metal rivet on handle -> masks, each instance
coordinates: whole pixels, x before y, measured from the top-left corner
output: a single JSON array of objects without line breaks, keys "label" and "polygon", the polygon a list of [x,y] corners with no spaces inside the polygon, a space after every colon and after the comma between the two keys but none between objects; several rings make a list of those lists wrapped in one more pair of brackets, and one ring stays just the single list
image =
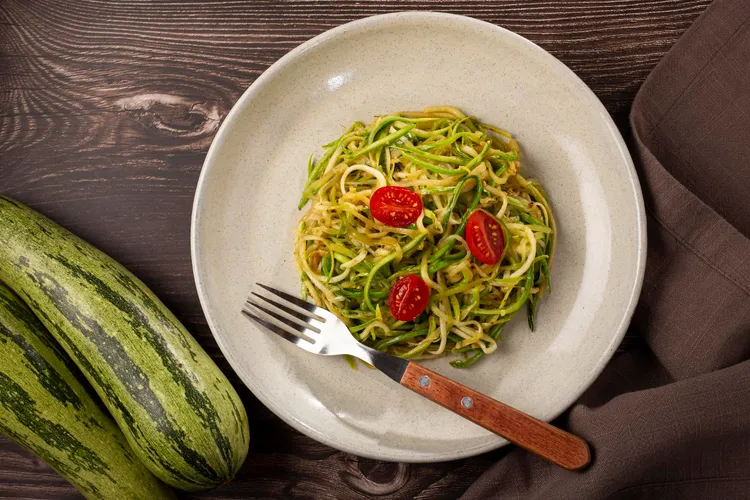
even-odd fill
[{"label": "metal rivet on handle", "polygon": [[418,381],[420,386],[423,387],[428,387],[430,384],[430,380],[429,376],[425,375],[424,375],[420,377]]},{"label": "metal rivet on handle", "polygon": [[461,405],[465,408],[471,408],[473,404],[473,401],[471,397],[465,396],[461,401]]}]

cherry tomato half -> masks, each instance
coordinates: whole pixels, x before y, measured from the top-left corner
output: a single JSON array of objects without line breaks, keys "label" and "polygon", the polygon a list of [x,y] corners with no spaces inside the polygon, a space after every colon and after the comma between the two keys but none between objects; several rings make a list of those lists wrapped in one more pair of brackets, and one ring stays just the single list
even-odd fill
[{"label": "cherry tomato half", "polygon": [[371,197],[369,207],[374,218],[378,221],[389,226],[400,227],[408,226],[417,220],[423,209],[423,204],[420,196],[416,193],[407,188],[396,186],[386,186],[377,189]]},{"label": "cherry tomato half", "polygon": [[480,261],[486,264],[493,265],[497,263],[502,259],[505,248],[505,237],[504,230],[500,222],[491,215],[483,210],[476,210],[468,217],[465,233],[466,240],[471,253]]},{"label": "cherry tomato half", "polygon": [[407,275],[398,280],[393,286],[390,291],[389,298],[389,305],[391,312],[395,319],[402,321],[412,321],[423,312],[428,302],[430,293],[428,285],[419,277],[415,275]]}]

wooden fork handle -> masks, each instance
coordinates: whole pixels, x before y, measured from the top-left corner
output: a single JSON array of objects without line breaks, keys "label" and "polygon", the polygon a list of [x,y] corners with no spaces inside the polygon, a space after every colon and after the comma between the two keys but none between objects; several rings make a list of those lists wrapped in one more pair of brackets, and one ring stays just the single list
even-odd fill
[{"label": "wooden fork handle", "polygon": [[587,443],[580,438],[539,420],[415,363],[411,361],[399,382],[404,386],[496,434],[545,459],[568,470],[579,470],[590,463],[590,452]]}]

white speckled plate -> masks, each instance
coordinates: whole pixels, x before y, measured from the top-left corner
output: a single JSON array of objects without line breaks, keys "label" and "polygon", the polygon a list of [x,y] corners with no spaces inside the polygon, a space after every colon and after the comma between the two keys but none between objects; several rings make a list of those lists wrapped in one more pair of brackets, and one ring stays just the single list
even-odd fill
[{"label": "white speckled plate", "polygon": [[522,173],[539,178],[550,196],[559,227],[559,246],[552,274],[553,293],[541,303],[536,332],[530,333],[523,314],[505,329],[500,351],[467,370],[452,369],[446,359],[426,363],[429,367],[546,421],[564,411],[594,380],[610,358],[626,329],[641,287],[645,252],[645,219],[641,193],[629,154],[610,116],[588,87],[557,59],[524,38],[496,26],[465,17],[434,13],[404,13],[371,17],[333,29],[299,46],[268,69],[242,96],[223,123],[211,147],[198,184],[192,219],[192,251],[194,272],[202,307],[219,346],[236,372],[259,399],[286,422],[315,439],[353,454],[393,461],[440,461],[475,455],[502,446],[506,441],[397,385],[378,372],[364,368],[354,371],[341,358],[313,356],[252,325],[239,311],[254,282],[266,282],[295,293],[300,289],[292,258],[294,226],[300,215],[296,207],[305,178],[307,156],[336,137],[354,120],[370,122],[375,115],[445,103],[513,132],[523,149]]}]

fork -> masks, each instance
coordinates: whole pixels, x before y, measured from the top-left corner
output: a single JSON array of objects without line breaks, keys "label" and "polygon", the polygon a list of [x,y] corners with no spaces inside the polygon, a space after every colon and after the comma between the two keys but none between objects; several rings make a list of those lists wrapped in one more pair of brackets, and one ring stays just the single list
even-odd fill
[{"label": "fork", "polygon": [[[366,346],[355,339],[342,321],[330,312],[282,291],[257,283],[259,287],[274,295],[273,299],[254,292],[241,312],[250,319],[308,352],[321,355],[352,355],[373,366],[395,381],[417,393],[554,464],[569,470],[579,470],[590,463],[590,452],[587,443],[580,438],[513,408],[413,362],[386,354]],[[257,310],[279,322],[275,324],[253,311]],[[278,314],[281,310],[289,316]]]}]

